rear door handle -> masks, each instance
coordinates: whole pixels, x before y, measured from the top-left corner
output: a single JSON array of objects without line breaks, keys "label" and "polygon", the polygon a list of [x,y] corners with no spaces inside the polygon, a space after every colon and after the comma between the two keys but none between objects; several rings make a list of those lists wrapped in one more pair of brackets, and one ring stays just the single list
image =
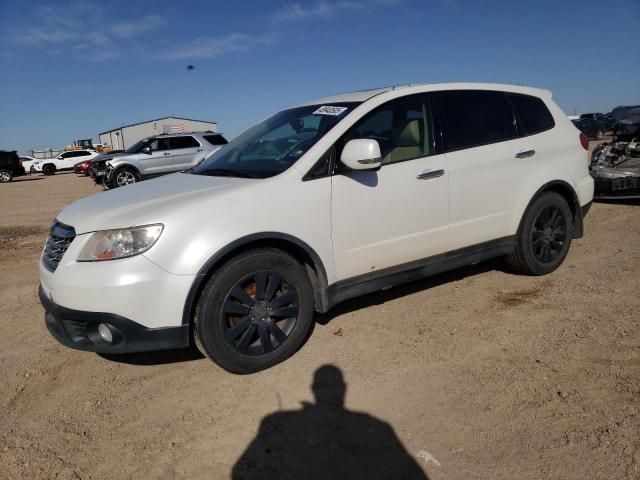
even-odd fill
[{"label": "rear door handle", "polygon": [[439,169],[435,170],[428,170],[424,171],[415,178],[422,180],[435,178],[440,177],[444,175],[445,171],[444,169]]},{"label": "rear door handle", "polygon": [[518,152],[515,156],[515,158],[527,158],[532,156],[536,154],[535,150],[531,149],[533,150],[529,150]]}]

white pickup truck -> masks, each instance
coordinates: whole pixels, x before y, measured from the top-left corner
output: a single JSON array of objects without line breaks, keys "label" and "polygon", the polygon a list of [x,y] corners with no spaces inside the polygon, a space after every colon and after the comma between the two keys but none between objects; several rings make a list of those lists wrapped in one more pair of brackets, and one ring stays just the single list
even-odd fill
[{"label": "white pickup truck", "polygon": [[68,170],[72,170],[76,164],[82,161],[91,160],[100,154],[92,150],[76,150],[74,151],[66,151],[53,158],[40,160],[32,164],[30,168],[30,172],[41,172],[45,175],[52,175],[59,171]]}]

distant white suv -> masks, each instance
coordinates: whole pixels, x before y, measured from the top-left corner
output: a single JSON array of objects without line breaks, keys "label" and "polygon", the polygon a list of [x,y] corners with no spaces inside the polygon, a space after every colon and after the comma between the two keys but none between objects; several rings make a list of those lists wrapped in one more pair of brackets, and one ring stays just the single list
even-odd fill
[{"label": "distant white suv", "polygon": [[31,163],[30,168],[30,172],[41,172],[45,175],[52,175],[59,171],[72,170],[77,163],[89,160],[91,160],[99,155],[98,153],[93,150],[75,150],[71,151],[65,151],[53,158],[40,160]]},{"label": "distant white suv", "polygon": [[505,85],[462,83],[387,88],[324,98],[282,111],[254,126],[190,171],[85,198],[65,208],[56,219],[42,257],[40,296],[49,330],[63,345],[89,351],[119,353],[188,346],[192,339],[206,355],[231,372],[254,372],[281,362],[299,349],[312,329],[314,312],[326,312],[339,301],[501,255],[517,270],[532,275],[549,274],[561,265],[573,239],[583,235],[583,218],[591,204],[594,185],[587,168],[587,142],[545,90]]}]

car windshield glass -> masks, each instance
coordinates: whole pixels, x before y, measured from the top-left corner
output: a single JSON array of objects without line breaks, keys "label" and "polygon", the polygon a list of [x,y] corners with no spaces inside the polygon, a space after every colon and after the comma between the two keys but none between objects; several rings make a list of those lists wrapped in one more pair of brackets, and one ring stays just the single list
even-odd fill
[{"label": "car windshield glass", "polygon": [[292,165],[358,104],[356,103],[335,103],[328,105],[316,105],[299,107],[283,111],[272,116],[248,130],[223,147],[192,170],[193,174],[219,176],[235,176],[253,178],[267,178],[283,172]]},{"label": "car windshield glass", "polygon": [[142,139],[127,149],[126,148],[126,153],[136,153],[146,144],[147,140],[148,139]]},{"label": "car windshield glass", "polygon": [[633,107],[623,107],[614,109],[612,113],[612,118],[616,121],[629,120],[634,121],[638,121],[636,120],[640,115],[640,106]]}]

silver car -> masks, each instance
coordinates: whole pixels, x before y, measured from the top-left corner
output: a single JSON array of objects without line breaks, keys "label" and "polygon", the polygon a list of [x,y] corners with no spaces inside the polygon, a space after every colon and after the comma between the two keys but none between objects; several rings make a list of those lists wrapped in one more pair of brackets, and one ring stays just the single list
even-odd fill
[{"label": "silver car", "polygon": [[123,152],[107,154],[96,159],[95,166],[95,178],[97,183],[101,183],[110,188],[115,188],[157,176],[180,171],[192,168],[228,142],[221,134],[212,132],[190,132],[175,134],[162,134],[142,139],[128,149]]}]

